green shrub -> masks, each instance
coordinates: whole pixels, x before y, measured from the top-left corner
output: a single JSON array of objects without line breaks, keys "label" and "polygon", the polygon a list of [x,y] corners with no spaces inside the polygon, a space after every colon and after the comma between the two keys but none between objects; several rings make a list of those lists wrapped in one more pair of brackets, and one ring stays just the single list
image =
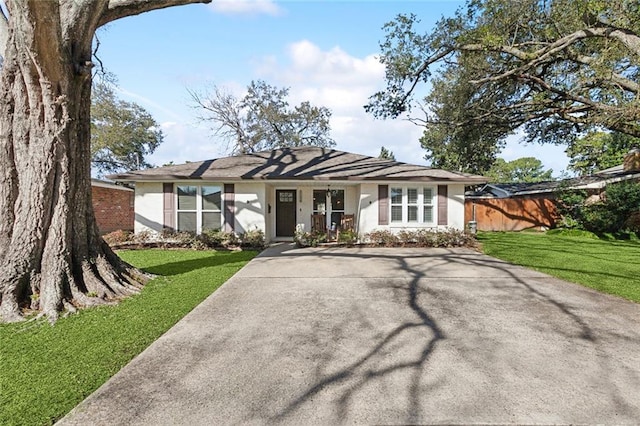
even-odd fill
[{"label": "green shrub", "polygon": [[353,230],[346,230],[344,231],[340,231],[338,235],[338,241],[339,243],[350,244],[354,244],[358,241],[359,237],[357,233]]},{"label": "green shrub", "polygon": [[595,203],[587,203],[587,194],[583,191],[562,191],[557,196],[557,204],[558,213],[562,216],[559,224],[561,227],[583,229],[597,234],[627,232],[640,232],[640,183],[628,182],[620,182],[607,185],[603,200]]},{"label": "green shrub", "polygon": [[263,249],[266,245],[266,241],[265,236],[263,231],[259,229],[254,229],[256,230],[251,230],[244,233],[240,236],[241,243],[241,247],[248,248],[259,249]]}]

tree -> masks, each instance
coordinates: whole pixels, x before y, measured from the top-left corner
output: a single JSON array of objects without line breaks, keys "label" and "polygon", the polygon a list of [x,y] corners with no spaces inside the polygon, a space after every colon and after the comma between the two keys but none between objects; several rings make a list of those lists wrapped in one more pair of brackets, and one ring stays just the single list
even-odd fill
[{"label": "tree", "polygon": [[552,169],[544,170],[544,166],[539,159],[532,157],[523,157],[508,162],[501,158],[497,159],[489,171],[484,175],[490,178],[495,182],[504,183],[529,182],[536,182],[552,180]]},{"label": "tree", "polygon": [[[496,124],[473,125],[461,126],[455,123],[468,121],[472,116],[467,106],[476,97],[474,85],[469,82],[472,77],[469,73],[470,67],[448,66],[432,80],[432,90],[425,98],[425,102],[428,107],[424,111],[425,119],[413,118],[414,123],[424,126],[424,131],[420,141],[422,147],[427,151],[425,158],[432,166],[469,173],[482,174],[489,170],[505,143],[505,138],[512,133],[510,128]],[[487,109],[499,102],[498,92],[489,91],[478,101],[486,105],[482,108]],[[465,55],[460,56],[459,61],[472,60]]]},{"label": "tree", "polygon": [[286,99],[289,91],[288,87],[280,89],[261,81],[251,81],[247,93],[241,100],[215,85],[211,93],[200,94],[194,91],[189,91],[195,105],[202,113],[200,120],[214,122],[214,132],[228,141],[228,151],[233,154],[242,153],[249,153],[286,147],[308,146],[331,147],[336,143],[329,137],[331,111],[325,107],[316,107],[305,101],[291,109]]},{"label": "tree", "polygon": [[152,167],[145,159],[146,155],[152,154],[163,141],[163,135],[157,122],[146,110],[136,103],[126,102],[117,98],[112,88],[104,83],[97,83],[93,87],[91,110],[91,145],[92,165],[100,174],[127,171]]},{"label": "tree", "polygon": [[622,164],[625,155],[634,147],[640,146],[640,139],[619,133],[615,132],[609,132],[596,131],[588,133],[570,144],[565,152],[570,158],[568,168],[582,175],[589,175],[607,168]]},{"label": "tree", "polygon": [[92,39],[97,28],[120,18],[170,6],[207,1],[195,0],[118,0],[72,1],[6,0],[0,18],[0,53],[3,58],[0,93],[0,209],[0,314],[4,322],[23,319],[23,307],[37,309],[53,322],[61,311],[113,301],[138,291],[145,279],[138,271],[120,260],[100,237],[92,208],[90,176],[91,155],[90,144],[90,127]]},{"label": "tree", "polygon": [[378,157],[379,159],[383,159],[395,161],[396,160],[393,152],[387,149],[383,146],[382,146]]},{"label": "tree", "polygon": [[[467,110],[466,114],[456,117],[429,116],[427,120],[457,127],[498,126],[511,131],[524,126],[528,140],[566,144],[575,136],[595,126],[638,137],[640,133],[640,111],[638,107],[640,42],[640,10],[635,2],[623,0],[523,0],[515,2],[506,0],[469,0],[465,9],[460,9],[454,17],[441,19],[433,31],[424,33],[417,29],[418,21],[415,15],[401,15],[384,26],[386,36],[381,45],[381,60],[386,69],[387,88],[372,96],[366,110],[381,118],[410,114],[420,87],[442,73],[469,75],[472,92],[460,106]],[[454,85],[465,84],[465,80],[455,77]],[[493,104],[485,101],[492,96],[498,101]]]}]

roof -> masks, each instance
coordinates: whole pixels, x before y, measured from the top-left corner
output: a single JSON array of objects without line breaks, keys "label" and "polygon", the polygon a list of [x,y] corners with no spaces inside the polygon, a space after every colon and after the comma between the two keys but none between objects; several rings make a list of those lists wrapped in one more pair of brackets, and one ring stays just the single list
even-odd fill
[{"label": "roof", "polygon": [[465,195],[468,197],[489,197],[506,198],[516,196],[532,195],[536,194],[551,193],[563,189],[599,189],[604,187],[608,184],[628,180],[640,179],[640,171],[630,172],[608,170],[608,171],[591,175],[555,181],[547,181],[531,183],[495,183],[488,184],[479,190]]},{"label": "roof", "polygon": [[133,189],[129,187],[124,184],[117,184],[116,182],[98,179],[96,178],[91,178],[91,182],[92,186],[97,187],[101,187],[111,189],[126,191],[133,191]]},{"label": "roof", "polygon": [[240,155],[178,165],[173,165],[133,172],[111,175],[107,178],[119,181],[165,181],[188,180],[225,181],[254,180],[351,180],[355,181],[378,180],[421,181],[443,181],[470,184],[485,183],[487,179],[481,176],[449,171],[345,152],[326,148],[312,147],[297,147]]}]

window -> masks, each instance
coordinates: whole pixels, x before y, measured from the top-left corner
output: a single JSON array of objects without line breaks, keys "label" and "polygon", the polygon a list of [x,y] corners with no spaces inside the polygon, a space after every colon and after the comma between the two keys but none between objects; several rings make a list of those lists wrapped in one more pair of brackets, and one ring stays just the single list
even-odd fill
[{"label": "window", "polygon": [[391,222],[403,222],[402,211],[402,195],[403,191],[402,188],[391,188],[390,192],[391,206]]},{"label": "window", "polygon": [[178,201],[177,206],[177,227],[178,231],[197,232],[197,204],[196,200],[197,196],[197,186],[177,186],[177,195]]},{"label": "window", "polygon": [[433,188],[429,188],[425,187],[423,190],[423,218],[422,223],[430,223],[434,222],[433,211],[434,206],[433,205],[434,192]]},{"label": "window", "polygon": [[313,190],[313,214],[326,214],[327,191],[325,190]]},{"label": "window", "polygon": [[415,188],[407,188],[407,222],[418,222],[418,190]]},{"label": "window", "polygon": [[330,222],[326,225],[331,227],[334,223],[336,227],[340,226],[341,220],[345,212],[345,191],[341,189],[334,189],[332,190],[313,190],[313,214],[320,214],[329,215]]},{"label": "window", "polygon": [[391,222],[398,224],[416,224],[420,223],[433,224],[434,220],[434,200],[435,192],[433,187],[396,187],[390,189],[390,198]]},{"label": "window", "polygon": [[200,233],[204,230],[210,229],[217,230],[221,229],[222,219],[222,191],[220,186],[205,186],[181,185],[177,187],[177,230],[183,232],[189,232]]},{"label": "window", "polygon": [[221,228],[222,218],[222,192],[220,187],[216,186],[201,186],[201,213],[202,215],[201,230],[218,230]]},{"label": "window", "polygon": [[344,190],[330,190],[331,200],[331,226],[340,226],[341,222],[341,219],[345,212],[345,195]]}]

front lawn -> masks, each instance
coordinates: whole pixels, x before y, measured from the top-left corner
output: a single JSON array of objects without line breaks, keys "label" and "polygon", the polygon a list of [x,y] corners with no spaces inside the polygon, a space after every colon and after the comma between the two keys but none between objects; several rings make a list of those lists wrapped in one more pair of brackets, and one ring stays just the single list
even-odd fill
[{"label": "front lawn", "polygon": [[50,424],[59,419],[90,394],[215,290],[257,254],[251,251],[227,252],[180,250],[139,250],[118,253],[126,261],[149,272],[162,276],[151,281],[140,294],[125,300],[116,306],[89,309],[59,320],[53,327],[44,321],[0,325],[0,425],[35,425]]},{"label": "front lawn", "polygon": [[619,296],[640,303],[640,243],[636,241],[608,241],[581,236],[551,235],[540,233],[518,232],[480,232],[478,238],[486,254],[520,265],[530,268],[607,293]]}]

